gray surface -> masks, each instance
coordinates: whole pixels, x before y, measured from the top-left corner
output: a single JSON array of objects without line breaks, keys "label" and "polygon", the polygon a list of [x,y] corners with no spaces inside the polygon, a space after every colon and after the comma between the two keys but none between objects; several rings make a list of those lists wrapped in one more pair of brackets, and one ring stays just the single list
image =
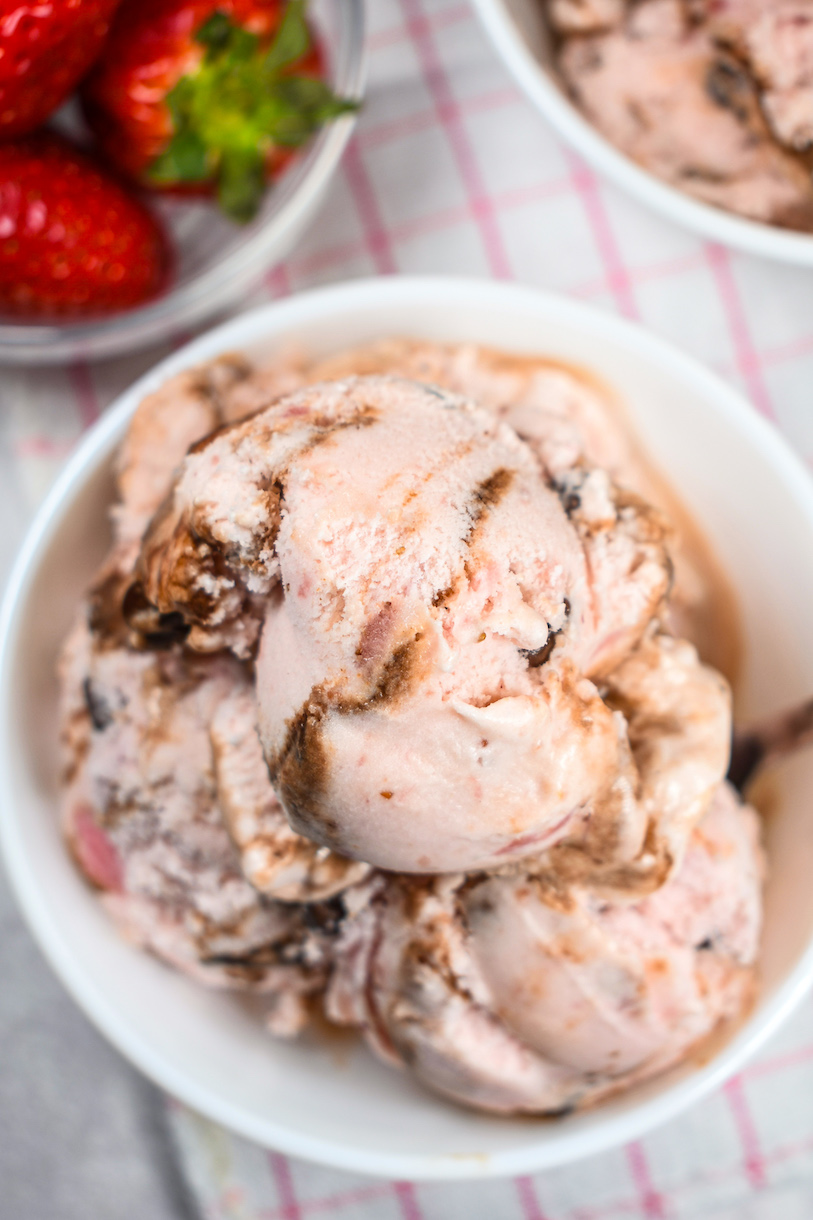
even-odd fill
[{"label": "gray surface", "polygon": [[179,1171],[167,1126],[164,1099],[97,1034],[54,977],[18,916],[5,876],[0,874],[0,1041],[0,1217],[5,1220],[188,1220],[196,1214]]}]

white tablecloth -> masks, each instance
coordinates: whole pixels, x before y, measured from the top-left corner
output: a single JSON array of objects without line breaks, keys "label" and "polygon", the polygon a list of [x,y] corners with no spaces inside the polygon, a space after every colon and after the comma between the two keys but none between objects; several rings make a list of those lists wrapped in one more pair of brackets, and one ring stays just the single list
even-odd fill
[{"label": "white tablecloth", "polygon": [[[380,273],[446,273],[511,278],[563,292],[641,321],[739,385],[808,461],[813,455],[813,274],[753,260],[707,244],[653,216],[600,180],[556,139],[506,75],[467,4],[456,0],[370,0],[371,80],[361,124],[316,224],[293,256],[244,305],[343,278]],[[294,1220],[314,1214],[341,1218],[584,1220],[722,1217],[740,1220],[809,1220],[813,1213],[813,1007],[809,1001],[752,1066],[717,1095],[648,1139],[580,1165],[534,1177],[468,1186],[385,1183],[317,1168],[251,1147],[173,1104],[169,1113],[188,1178],[203,1213],[214,1220]],[[0,1081],[0,1215],[26,1220],[36,1217],[181,1216],[188,1203],[173,1170],[154,1095],[96,1037],[49,977],[2,892],[0,1035],[6,1053]],[[98,365],[0,374],[0,482],[5,528],[0,533],[0,562],[5,570],[26,522],[79,434],[125,385],[173,346]]]}]

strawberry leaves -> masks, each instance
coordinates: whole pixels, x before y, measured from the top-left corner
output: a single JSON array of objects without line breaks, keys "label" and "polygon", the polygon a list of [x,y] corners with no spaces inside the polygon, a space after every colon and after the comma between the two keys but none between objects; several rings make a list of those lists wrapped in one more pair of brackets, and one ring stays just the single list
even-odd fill
[{"label": "strawberry leaves", "polygon": [[235,221],[246,223],[256,214],[264,191],[266,162],[274,148],[296,149],[306,142],[324,123],[356,108],[357,103],[337,97],[323,79],[295,74],[295,66],[311,49],[311,34],[305,18],[305,0],[290,0],[270,46],[263,46],[257,36],[232,22],[226,13],[217,10],[197,31],[195,40],[207,49],[198,70],[182,78],[166,97],[175,130],[169,145],[150,167],[147,175],[157,186],[215,181],[221,209]]},{"label": "strawberry leaves", "polygon": [[305,0],[291,0],[287,6],[275,38],[266,56],[265,64],[267,71],[274,72],[291,65],[304,56],[310,48],[310,33],[305,17]]},{"label": "strawberry leaves", "polygon": [[261,157],[252,152],[242,152],[238,150],[225,152],[220,162],[217,185],[218,202],[223,212],[239,223],[248,222],[255,215],[265,189],[264,163]]}]

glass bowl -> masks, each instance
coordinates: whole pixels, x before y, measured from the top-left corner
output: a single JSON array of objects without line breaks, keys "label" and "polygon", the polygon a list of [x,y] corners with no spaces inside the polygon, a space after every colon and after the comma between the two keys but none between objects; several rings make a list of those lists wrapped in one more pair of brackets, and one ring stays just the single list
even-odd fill
[{"label": "glass bowl", "polygon": [[[170,290],[144,306],[113,315],[73,322],[40,324],[0,319],[0,364],[32,365],[114,356],[157,341],[223,311],[292,249],[320,205],[354,126],[355,114],[346,115],[324,127],[267,193],[257,218],[246,226],[235,226],[205,200],[156,197],[155,208],[170,234],[175,257],[174,274]],[[365,76],[364,0],[312,0],[308,11],[326,53],[328,74],[334,90],[343,97],[361,99]]]}]

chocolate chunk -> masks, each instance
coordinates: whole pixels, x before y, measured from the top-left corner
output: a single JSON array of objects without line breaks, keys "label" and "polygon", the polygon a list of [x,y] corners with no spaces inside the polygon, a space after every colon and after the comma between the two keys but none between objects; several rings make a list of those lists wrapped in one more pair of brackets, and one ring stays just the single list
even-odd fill
[{"label": "chocolate chunk", "polygon": [[95,688],[90,678],[86,676],[82,685],[84,700],[94,728],[98,731],[103,731],[113,722],[113,716],[108,703]]},{"label": "chocolate chunk", "polygon": [[550,634],[545,644],[540,649],[532,650],[520,649],[520,654],[526,658],[528,663],[528,667],[532,669],[540,667],[548,660],[556,644],[556,639],[560,632],[558,631]]},{"label": "chocolate chunk", "polygon": [[176,644],[183,643],[191,630],[179,611],[162,613],[148,600],[140,582],[135,582],[128,588],[123,601],[123,615],[129,626],[141,636],[145,647],[157,651],[169,649]]},{"label": "chocolate chunk", "polygon": [[749,77],[742,67],[731,59],[721,58],[711,63],[706,76],[706,90],[710,98],[717,104],[733,113],[738,120],[743,123],[747,122],[750,112],[750,103],[753,96],[753,86]]}]

